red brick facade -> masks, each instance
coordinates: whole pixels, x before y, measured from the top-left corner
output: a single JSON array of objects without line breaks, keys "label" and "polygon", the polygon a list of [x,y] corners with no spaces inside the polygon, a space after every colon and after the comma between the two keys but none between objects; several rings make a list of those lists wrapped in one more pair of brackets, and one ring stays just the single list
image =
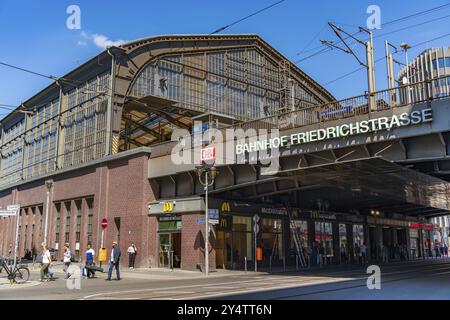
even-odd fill
[{"label": "red brick facade", "polygon": [[[104,244],[109,250],[112,241],[118,241],[122,252],[122,266],[128,266],[127,249],[131,242],[135,243],[138,249],[136,260],[136,267],[158,267],[159,248],[158,227],[158,217],[149,215],[148,204],[156,199],[157,187],[148,180],[148,153],[140,153],[103,162],[91,166],[53,175],[47,178],[19,185],[13,188],[0,192],[0,206],[4,210],[8,204],[21,204],[19,247],[19,256],[23,257],[26,249],[31,250],[34,245],[38,252],[44,237],[44,231],[47,194],[46,182],[51,182],[47,240],[49,247],[55,248],[58,242],[58,260],[62,258],[62,247],[68,236],[71,249],[84,260],[84,254],[88,241],[92,243],[93,248],[97,253],[101,245],[101,219],[108,218],[108,226],[104,234]],[[181,268],[188,270],[204,270],[204,224],[198,224],[196,220],[204,215],[200,214],[182,214],[182,245]],[[10,247],[14,249],[15,217],[0,218],[0,255],[8,255]],[[215,253],[210,246],[210,268],[215,270]],[[70,211],[70,220],[66,219]]]}]

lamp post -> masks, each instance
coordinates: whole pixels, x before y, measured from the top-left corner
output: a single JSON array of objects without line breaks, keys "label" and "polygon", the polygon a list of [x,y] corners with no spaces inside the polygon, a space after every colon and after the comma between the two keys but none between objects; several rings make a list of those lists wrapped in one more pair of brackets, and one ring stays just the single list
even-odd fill
[{"label": "lamp post", "polygon": [[[209,187],[213,185],[216,177],[218,173],[217,169],[213,166],[205,164],[203,165],[197,166],[195,170],[198,176],[200,183],[204,186],[205,194],[205,275],[208,276],[209,272],[209,230],[208,207],[208,191]],[[202,177],[204,173],[205,178],[203,181]]]},{"label": "lamp post", "polygon": [[409,77],[410,79],[409,72],[409,67],[408,54],[407,50],[411,48],[407,43],[404,42],[399,46],[404,50],[405,54],[406,73],[407,85],[408,83],[407,90],[407,102],[408,104],[411,103],[411,97],[409,83],[410,82]]},{"label": "lamp post", "polygon": [[48,220],[50,201],[50,192],[53,186],[53,182],[52,181],[48,181],[46,182],[47,192],[46,204],[45,215],[44,234],[44,242],[47,246],[47,240],[48,224]]}]

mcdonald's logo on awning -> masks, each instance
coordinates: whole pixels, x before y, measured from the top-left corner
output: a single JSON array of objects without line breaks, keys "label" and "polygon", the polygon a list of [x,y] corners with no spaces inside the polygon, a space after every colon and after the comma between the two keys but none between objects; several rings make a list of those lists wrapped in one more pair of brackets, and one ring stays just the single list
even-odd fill
[{"label": "mcdonald's logo on awning", "polygon": [[231,207],[229,202],[227,201],[226,201],[222,203],[221,207],[221,211],[224,212],[231,212]]},{"label": "mcdonald's logo on awning", "polygon": [[163,212],[172,212],[173,210],[173,206],[174,208],[173,202],[164,202],[163,205]]},{"label": "mcdonald's logo on awning", "polygon": [[318,219],[319,217],[319,212],[315,211],[311,211],[311,214],[310,215],[311,219]]}]

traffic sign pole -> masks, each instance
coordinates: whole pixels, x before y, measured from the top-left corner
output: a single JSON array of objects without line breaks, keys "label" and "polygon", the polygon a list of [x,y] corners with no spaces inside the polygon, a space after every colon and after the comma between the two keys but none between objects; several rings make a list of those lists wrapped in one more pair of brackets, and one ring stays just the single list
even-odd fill
[{"label": "traffic sign pole", "polygon": [[15,240],[14,259],[14,268],[16,268],[17,262],[18,250],[19,230],[19,216],[20,206],[18,205],[9,205],[11,206],[7,206],[7,210],[10,211],[14,211],[16,216],[16,225]]},{"label": "traffic sign pole", "polygon": [[259,231],[259,227],[258,223],[259,221],[259,217],[256,213],[253,218],[254,224],[254,245],[255,249],[254,256],[254,262],[255,272],[257,272],[257,235]]},{"label": "traffic sign pole", "polygon": [[206,175],[205,196],[205,275],[208,276],[209,272],[209,232],[208,211],[208,182],[208,173],[206,170]]},{"label": "traffic sign pole", "polygon": [[[108,223],[106,218],[103,218],[101,222],[102,231],[101,236],[101,248],[104,248],[104,232],[107,227]],[[102,266],[102,262],[100,260],[100,267]]]}]

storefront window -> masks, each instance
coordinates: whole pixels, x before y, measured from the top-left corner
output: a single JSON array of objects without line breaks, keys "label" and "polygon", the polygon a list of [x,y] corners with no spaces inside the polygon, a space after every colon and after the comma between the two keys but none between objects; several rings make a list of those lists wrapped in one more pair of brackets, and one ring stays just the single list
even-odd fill
[{"label": "storefront window", "polygon": [[282,245],[282,219],[276,219],[262,218],[261,221],[262,230],[261,237],[261,241],[263,248],[263,257],[265,261],[269,261],[272,257],[272,261],[281,260],[283,256]]},{"label": "storefront window", "polygon": [[[301,220],[294,220],[294,224],[296,229],[296,231],[299,237],[301,245],[303,248],[307,248],[308,244],[308,232],[307,221]],[[291,237],[291,248],[295,249],[295,246],[294,241]]]},{"label": "storefront window", "polygon": [[339,248],[344,248],[345,252],[346,253],[348,249],[348,244],[347,235],[346,224],[339,224]]},{"label": "storefront window", "polygon": [[316,221],[315,224],[315,241],[316,241],[324,247],[324,252],[327,257],[330,257],[334,255],[333,246],[333,242],[332,223],[328,222],[322,222]]},{"label": "storefront window", "polygon": [[234,265],[233,268],[242,268],[246,257],[248,261],[253,259],[252,232],[252,217],[233,216],[232,234],[232,249],[227,243],[227,250],[232,250],[230,255]]},{"label": "storefront window", "polygon": [[364,242],[364,229],[363,225],[358,224],[354,224],[353,227],[353,245],[358,244],[358,246],[361,246]]}]

